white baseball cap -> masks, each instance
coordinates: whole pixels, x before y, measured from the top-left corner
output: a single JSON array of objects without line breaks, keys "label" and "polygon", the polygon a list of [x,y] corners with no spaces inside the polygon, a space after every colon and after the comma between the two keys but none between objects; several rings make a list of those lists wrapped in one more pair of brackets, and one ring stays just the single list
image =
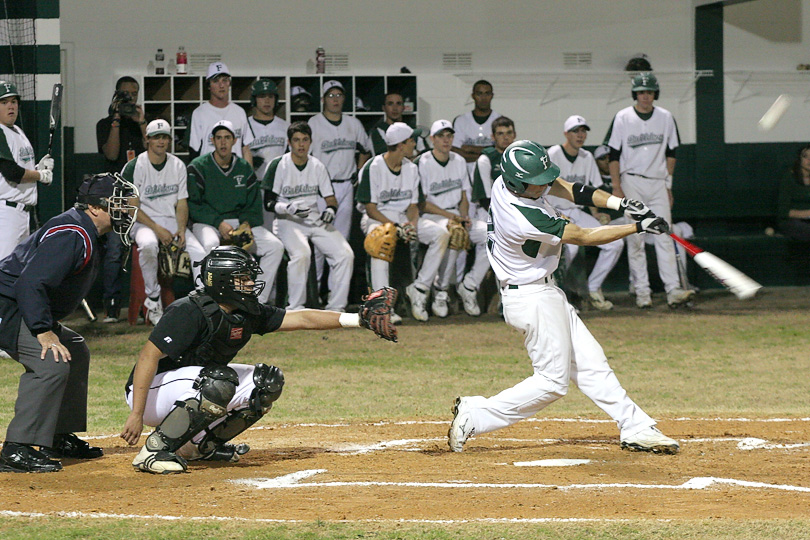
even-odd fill
[{"label": "white baseball cap", "polygon": [[211,132],[212,136],[220,129],[226,129],[231,132],[231,133],[235,138],[236,136],[235,130],[233,125],[230,121],[226,120],[221,120],[213,125]]},{"label": "white baseball cap", "polygon": [[227,66],[222,62],[214,62],[209,64],[206,77],[206,80],[210,79],[215,76],[222,74],[230,76],[230,72]]},{"label": "white baseball cap", "polygon": [[422,131],[419,127],[415,129],[403,122],[395,122],[386,129],[385,138],[386,145],[391,146],[398,144],[410,138],[415,138],[421,135]]},{"label": "white baseball cap", "polygon": [[430,136],[433,136],[446,129],[451,131],[451,132],[455,133],[453,125],[449,120],[441,119],[436,121],[431,125],[430,132]]},{"label": "white baseball cap", "polygon": [[294,97],[303,94],[311,97],[311,93],[307,91],[304,87],[300,86],[295,86],[291,88],[291,97]]},{"label": "white baseball cap", "polygon": [[576,115],[572,115],[565,121],[564,126],[564,132],[568,132],[578,127],[583,126],[586,130],[590,131],[590,128],[587,124],[586,120],[582,116]]},{"label": "white baseball cap", "polygon": [[345,89],[343,85],[339,81],[335,80],[328,80],[323,85],[322,95],[325,95],[329,91],[334,88],[338,88],[345,93]]},{"label": "white baseball cap", "polygon": [[146,136],[149,137],[161,134],[171,135],[171,127],[167,121],[162,119],[157,119],[152,121],[147,125],[146,132]]},{"label": "white baseball cap", "polygon": [[609,154],[610,152],[610,148],[606,145],[601,145],[594,150],[593,154],[595,159],[599,159]]}]

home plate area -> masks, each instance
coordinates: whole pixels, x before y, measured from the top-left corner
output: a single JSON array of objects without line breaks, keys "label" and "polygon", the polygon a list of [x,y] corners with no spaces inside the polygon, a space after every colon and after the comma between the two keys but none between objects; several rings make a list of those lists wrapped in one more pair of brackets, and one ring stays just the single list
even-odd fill
[{"label": "home plate area", "polygon": [[503,430],[470,439],[462,453],[449,453],[446,442],[447,421],[266,425],[249,430],[237,441],[249,443],[252,449],[238,464],[191,463],[190,474],[157,476],[134,472],[129,464],[139,448],[127,447],[113,436],[95,439],[107,451],[103,459],[83,463],[66,461],[62,473],[37,475],[7,475],[0,499],[8,512],[55,514],[54,508],[85,515],[153,517],[167,519],[229,519],[290,522],[319,520],[338,521],[468,522],[647,519],[700,519],[717,517],[745,519],[810,518],[810,482],[806,473],[810,456],[810,419],[678,419],[663,420],[659,427],[682,444],[678,455],[658,455],[620,450],[616,424],[602,419],[534,419]]}]

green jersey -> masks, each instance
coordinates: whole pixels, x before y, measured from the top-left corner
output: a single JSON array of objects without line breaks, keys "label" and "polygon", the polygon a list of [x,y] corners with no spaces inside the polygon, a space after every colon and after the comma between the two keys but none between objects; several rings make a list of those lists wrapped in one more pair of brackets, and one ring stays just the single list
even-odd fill
[{"label": "green jersey", "polygon": [[263,226],[263,218],[259,184],[252,168],[247,161],[233,154],[229,169],[223,169],[216,163],[213,152],[194,159],[188,166],[188,203],[190,215],[193,221],[218,227],[224,219],[238,219],[240,223],[247,222],[252,227]]}]

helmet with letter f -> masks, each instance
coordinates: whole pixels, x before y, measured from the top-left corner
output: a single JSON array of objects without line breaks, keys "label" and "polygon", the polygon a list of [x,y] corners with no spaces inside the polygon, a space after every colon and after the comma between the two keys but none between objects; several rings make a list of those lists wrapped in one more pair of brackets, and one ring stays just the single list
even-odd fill
[{"label": "helmet with letter f", "polygon": [[637,91],[653,91],[655,100],[659,100],[660,92],[659,85],[656,76],[649,72],[640,72],[633,77],[632,80],[631,94],[634,101],[637,99]]},{"label": "helmet with letter f", "polygon": [[532,141],[526,140],[518,140],[509,145],[504,151],[501,161],[502,177],[507,189],[518,195],[524,193],[529,185],[545,185],[553,183],[560,174],[560,169],[550,159],[544,147]]}]

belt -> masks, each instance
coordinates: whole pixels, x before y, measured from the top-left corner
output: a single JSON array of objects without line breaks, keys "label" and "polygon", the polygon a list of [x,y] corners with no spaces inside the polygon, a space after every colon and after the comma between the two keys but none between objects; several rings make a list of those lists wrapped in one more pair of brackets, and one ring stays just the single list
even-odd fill
[{"label": "belt", "polygon": [[553,283],[553,276],[547,276],[532,283],[521,285],[512,285],[512,284],[504,286],[503,289],[516,290],[521,287],[525,287],[529,285],[533,285]]},{"label": "belt", "polygon": [[643,175],[635,173],[626,172],[625,174],[626,174],[650,180],[666,180],[661,178],[656,178]]},{"label": "belt", "polygon": [[333,183],[339,183],[350,182],[353,180],[350,178],[346,179],[334,179],[330,181]]},{"label": "belt", "polygon": [[30,205],[26,205],[22,203],[5,200],[5,204],[10,207],[15,208],[22,211],[28,212],[32,212],[35,207]]}]

